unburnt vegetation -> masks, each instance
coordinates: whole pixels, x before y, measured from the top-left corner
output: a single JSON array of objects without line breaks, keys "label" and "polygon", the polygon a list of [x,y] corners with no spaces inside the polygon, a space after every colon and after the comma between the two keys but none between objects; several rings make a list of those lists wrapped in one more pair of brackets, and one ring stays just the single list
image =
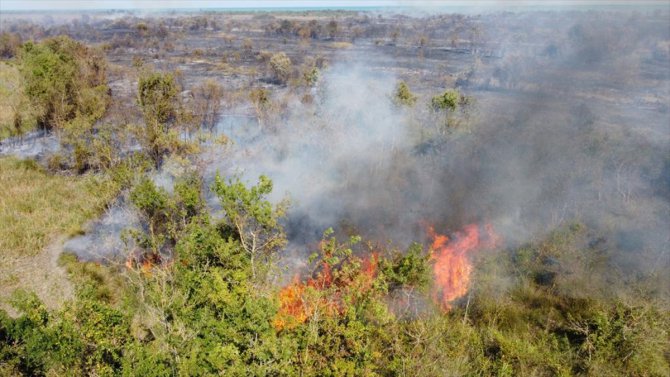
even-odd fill
[{"label": "unburnt vegetation", "polygon": [[[48,16],[14,13],[0,29],[0,266],[0,375],[19,376],[83,375],[466,376],[665,376],[670,374],[670,258],[667,231],[670,214],[668,141],[668,10],[643,11],[527,12],[480,15],[405,15],[361,12],[151,13],[143,16],[110,12]],[[67,284],[67,289],[49,290],[56,283]]]}]

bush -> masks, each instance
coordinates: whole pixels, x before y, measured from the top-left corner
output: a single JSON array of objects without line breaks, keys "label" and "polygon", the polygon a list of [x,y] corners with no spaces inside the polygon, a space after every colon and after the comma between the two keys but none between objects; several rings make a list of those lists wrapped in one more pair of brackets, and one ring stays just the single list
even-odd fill
[{"label": "bush", "polygon": [[397,105],[412,107],[416,102],[417,98],[410,90],[407,84],[403,80],[397,84],[394,95],[393,100]]},{"label": "bush", "polygon": [[20,70],[25,81],[25,91],[33,106],[38,112],[38,125],[44,129],[61,128],[76,117],[83,117],[91,124],[103,115],[109,101],[109,90],[106,84],[106,63],[101,53],[88,48],[82,44],[67,37],[63,36],[45,40],[41,43],[25,42],[20,51]]},{"label": "bush", "polygon": [[292,64],[290,59],[284,52],[280,52],[273,55],[270,59],[269,64],[271,72],[273,77],[277,82],[281,84],[285,84],[291,76]]},{"label": "bush", "polygon": [[179,138],[179,124],[190,114],[184,113],[178,95],[181,90],[176,80],[174,73],[148,72],[141,77],[138,83],[138,101],[144,117],[144,126],[137,129],[137,136],[144,149],[154,161],[157,168],[161,164],[165,155],[181,151],[187,147]]},{"label": "bush", "polygon": [[35,128],[37,124],[37,112],[25,92],[25,84],[18,69],[15,64],[0,62],[0,140],[6,137],[12,137],[21,136]]},{"label": "bush", "polygon": [[446,90],[443,94],[432,97],[430,105],[433,110],[437,112],[442,111],[449,111],[453,112],[457,109],[462,97],[460,93],[456,90]]},{"label": "bush", "polygon": [[0,34],[0,57],[3,58],[8,59],[12,58],[16,56],[20,48],[21,44],[21,38],[19,34],[9,33],[4,32]]}]

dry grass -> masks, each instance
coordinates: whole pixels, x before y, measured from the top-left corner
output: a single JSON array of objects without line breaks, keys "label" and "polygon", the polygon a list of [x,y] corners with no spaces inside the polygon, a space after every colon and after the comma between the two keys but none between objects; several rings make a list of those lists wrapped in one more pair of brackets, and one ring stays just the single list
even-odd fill
[{"label": "dry grass", "polygon": [[115,196],[117,189],[110,181],[99,176],[89,175],[78,177],[50,175],[31,161],[22,161],[12,158],[1,158],[0,163],[0,235],[0,254],[3,258],[36,255],[50,242],[61,234],[71,235],[80,232],[83,223],[102,211],[107,203]]},{"label": "dry grass", "polygon": [[330,47],[336,49],[348,49],[354,46],[353,45],[353,44],[349,42],[334,42],[330,44]]},{"label": "dry grass", "polygon": [[19,287],[33,291],[50,307],[56,307],[73,294],[72,289],[64,271],[57,263],[63,243],[67,237],[80,232],[84,223],[99,214],[118,192],[117,186],[108,179],[93,175],[79,176],[62,176],[52,175],[44,171],[32,161],[23,161],[12,158],[0,158],[0,308],[8,309],[6,301],[14,290]]}]

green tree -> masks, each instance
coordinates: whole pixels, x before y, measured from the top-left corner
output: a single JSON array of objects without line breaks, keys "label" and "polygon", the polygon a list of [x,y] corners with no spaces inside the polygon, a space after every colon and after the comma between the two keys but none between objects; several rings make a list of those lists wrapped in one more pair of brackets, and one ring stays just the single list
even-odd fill
[{"label": "green tree", "polygon": [[[128,373],[143,371],[152,375],[212,375],[224,373],[228,375],[268,375],[289,374],[291,370],[290,359],[295,353],[294,340],[278,338],[271,322],[278,308],[270,290],[254,278],[253,255],[245,249],[231,220],[262,223],[268,227],[279,227],[271,218],[276,214],[271,205],[262,198],[271,189],[271,183],[266,178],[256,187],[247,188],[236,184],[226,185],[218,179],[214,186],[221,187],[223,207],[227,209],[223,222],[214,221],[205,211],[200,212],[194,209],[201,206],[199,180],[194,178],[179,184],[175,189],[177,206],[192,210],[195,215],[179,220],[171,215],[166,221],[185,223],[176,240],[174,263],[132,276],[134,293],[137,298],[135,317],[136,328],[142,336],[125,348],[123,368]],[[166,207],[165,202],[170,200],[146,183],[147,188],[143,208],[149,214]]]},{"label": "green tree", "polygon": [[145,123],[157,123],[162,125],[166,125],[170,122],[174,122],[177,114],[177,96],[179,89],[174,76],[172,73],[151,72],[142,76],[138,82],[138,100],[143,112]]},{"label": "green tree", "polygon": [[442,111],[449,111],[453,112],[457,110],[458,106],[461,101],[462,95],[456,90],[446,90],[443,94],[432,97],[430,105],[433,110],[437,112]]},{"label": "green tree", "polygon": [[450,89],[442,93],[431,98],[430,107],[433,112],[443,117],[443,123],[442,125],[448,128],[455,128],[464,124],[467,124],[470,119],[473,103],[473,98],[462,94],[457,89]]},{"label": "green tree", "polygon": [[272,181],[265,176],[260,176],[258,185],[247,188],[238,178],[227,183],[217,174],[212,188],[221,202],[222,208],[225,214],[225,223],[235,231],[244,249],[249,255],[251,263],[252,273],[255,279],[260,266],[266,266],[276,253],[280,251],[286,242],[283,230],[279,223],[279,219],[284,216],[286,203],[281,203],[275,206],[271,205],[265,198],[272,190]]},{"label": "green tree", "polygon": [[397,85],[394,93],[393,100],[397,105],[412,107],[416,103],[417,97],[410,90],[408,86],[404,81],[400,81]]},{"label": "green tree", "polygon": [[169,153],[177,151],[184,146],[180,142],[178,129],[175,127],[178,123],[180,112],[180,104],[178,96],[180,89],[172,73],[149,72],[140,77],[138,84],[138,101],[144,117],[144,127],[139,130],[138,136],[145,149],[157,166],[161,165],[164,156]]},{"label": "green tree", "polygon": [[77,117],[82,117],[91,125],[103,115],[109,101],[109,90],[106,84],[106,62],[100,52],[88,48],[82,44],[67,37],[63,36],[45,40],[41,43],[26,42],[20,52],[20,69],[25,81],[25,91],[39,115],[38,124],[44,129],[62,128],[67,122]]},{"label": "green tree", "polygon": [[148,178],[144,178],[140,183],[133,188],[130,195],[130,199],[141,215],[147,227],[147,233],[141,232],[135,234],[140,246],[149,251],[154,255],[158,256],[163,245],[167,242],[174,240],[176,236],[176,231],[173,225],[174,204],[167,192],[163,189],[158,187]]},{"label": "green tree", "polygon": [[204,208],[204,203],[201,195],[202,181],[197,175],[189,174],[176,180],[174,184],[174,194],[170,195],[165,189],[156,186],[153,181],[147,178],[142,179],[132,190],[130,194],[131,201],[139,213],[145,226],[143,231],[136,230],[132,232],[140,247],[150,254],[143,256],[159,261],[161,251],[166,247],[173,248],[183,230],[192,219],[200,214]]},{"label": "green tree", "polygon": [[4,337],[3,342],[4,346],[0,346],[0,364],[7,363],[14,371],[10,374],[35,376],[46,375],[115,375],[120,372],[123,350],[130,337],[128,317],[107,303],[87,295],[85,290],[80,290],[76,302],[62,311],[48,312],[35,294],[20,292],[16,294],[13,303],[22,314],[12,321],[0,312],[0,337]]}]

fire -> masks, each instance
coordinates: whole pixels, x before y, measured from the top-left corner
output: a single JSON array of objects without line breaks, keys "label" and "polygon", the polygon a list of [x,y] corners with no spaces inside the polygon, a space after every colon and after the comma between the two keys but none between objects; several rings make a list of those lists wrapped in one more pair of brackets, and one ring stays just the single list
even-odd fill
[{"label": "fire", "polygon": [[429,227],[428,234],[432,238],[431,253],[431,258],[434,262],[433,269],[435,284],[434,298],[445,310],[449,310],[453,301],[464,296],[469,289],[473,267],[468,256],[473,252],[480,249],[496,247],[500,240],[493,230],[492,225],[484,225],[484,235],[480,230],[480,226],[473,224],[467,226],[461,231],[455,233],[452,241],[445,235],[436,233],[433,227]]},{"label": "fire", "polygon": [[125,267],[130,270],[137,270],[144,274],[144,275],[151,276],[153,268],[161,264],[161,259],[159,255],[155,254],[142,255],[138,256],[131,253],[125,261]]},{"label": "fire", "polygon": [[[355,302],[373,289],[379,262],[379,253],[373,252],[368,257],[360,258],[354,257],[347,262],[358,262],[353,269],[332,266],[323,260],[318,272],[303,282],[295,275],[292,283],[282,288],[279,294],[280,308],[273,321],[273,326],[278,330],[289,329],[307,321],[316,314],[328,316],[340,315],[345,312],[344,302]],[[470,285],[473,268],[469,255],[478,250],[496,247],[501,242],[490,224],[482,225],[472,224],[465,227],[450,238],[446,235],[437,233],[431,225],[427,230],[431,240],[431,260],[433,264],[434,284],[435,289],[433,295],[436,302],[445,310],[449,310],[453,301],[466,295]]]},{"label": "fire", "polygon": [[[353,276],[342,276],[333,272],[333,268],[327,262],[322,262],[320,271],[315,276],[308,279],[304,282],[300,281],[298,275],[295,276],[292,283],[286,286],[279,291],[280,308],[273,321],[273,325],[277,330],[288,329],[305,322],[316,313],[328,316],[342,314],[345,309],[343,305],[343,296],[354,293],[358,294],[368,292],[373,286],[374,279],[377,273],[378,254],[373,252],[369,258],[357,258],[360,267]],[[312,289],[316,291],[318,296],[315,300],[309,300],[307,289]],[[327,289],[328,293],[324,294]]]},{"label": "fire", "polygon": [[293,283],[283,288],[279,293],[280,305],[279,313],[274,318],[273,324],[276,329],[281,329],[291,327],[295,324],[304,323],[307,319],[309,314],[306,308],[306,304],[303,299],[303,295],[305,290],[305,284],[299,281],[298,275],[296,275]]}]

